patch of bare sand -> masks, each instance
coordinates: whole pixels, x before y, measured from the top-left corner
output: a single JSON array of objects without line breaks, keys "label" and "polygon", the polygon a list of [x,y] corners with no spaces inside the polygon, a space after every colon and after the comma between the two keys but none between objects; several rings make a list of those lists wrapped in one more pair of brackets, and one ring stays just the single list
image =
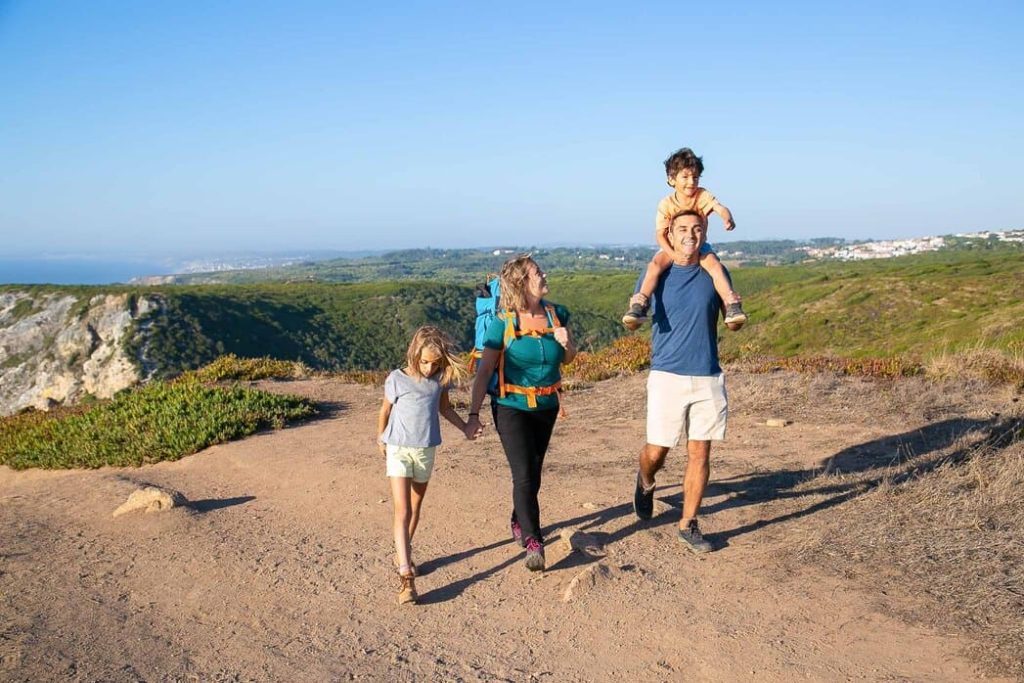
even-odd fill
[{"label": "patch of bare sand", "polygon": [[[989,409],[968,397],[899,395],[905,388],[840,380],[734,375],[729,382],[734,409],[727,440],[714,448],[712,482],[704,509],[704,525],[718,551],[700,558],[687,554],[675,538],[683,458],[673,453],[658,483],[658,516],[638,525],[630,507],[637,451],[643,438],[643,375],[609,381],[568,396],[569,417],[556,426],[540,498],[549,540],[547,572],[530,574],[506,532],[511,496],[507,466],[494,431],[472,444],[447,426],[415,546],[421,606],[397,606],[386,480],[373,440],[379,392],[373,388],[316,380],[264,385],[321,400],[327,407],[319,420],[215,447],[183,460],[135,469],[58,472],[0,470],[0,675],[6,680],[421,680],[745,680],[960,680],[980,675],[960,653],[972,644],[967,635],[908,625],[893,615],[892,603],[913,597],[888,595],[811,567],[779,562],[777,552],[790,527],[817,514],[791,489],[832,456],[957,411]],[[110,515],[130,490],[147,483],[182,491],[192,507],[153,514]],[[769,416],[794,420],[785,429],[764,426]]]}]

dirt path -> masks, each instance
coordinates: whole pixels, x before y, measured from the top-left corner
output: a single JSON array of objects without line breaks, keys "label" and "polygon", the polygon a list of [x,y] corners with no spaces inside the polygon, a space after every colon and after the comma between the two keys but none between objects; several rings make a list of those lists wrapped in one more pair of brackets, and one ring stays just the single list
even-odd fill
[{"label": "dirt path", "polygon": [[[765,427],[757,380],[738,376],[729,385],[735,406],[727,442],[716,447],[704,525],[719,550],[701,558],[686,553],[675,537],[683,459],[674,453],[658,482],[659,515],[638,525],[630,506],[635,457],[643,432],[643,376],[605,382],[569,398],[569,417],[557,426],[545,473],[541,507],[548,532],[548,571],[530,575],[506,532],[511,493],[507,467],[494,432],[472,444],[447,427],[415,545],[421,606],[396,606],[386,480],[372,441],[378,390],[322,380],[274,386],[332,404],[326,417],[303,425],[212,448],[181,461],[136,469],[16,473],[0,467],[0,678],[7,680],[470,680],[868,680],[959,681],[981,677],[961,653],[968,640],[903,623],[890,615],[892,596],[777,559],[779,539],[816,513],[781,489],[764,496],[766,483],[800,477],[838,451],[907,429],[904,415],[852,421],[839,396],[834,405],[806,411],[785,430]],[[193,501],[193,509],[111,518],[111,513],[141,481],[173,487]]]}]

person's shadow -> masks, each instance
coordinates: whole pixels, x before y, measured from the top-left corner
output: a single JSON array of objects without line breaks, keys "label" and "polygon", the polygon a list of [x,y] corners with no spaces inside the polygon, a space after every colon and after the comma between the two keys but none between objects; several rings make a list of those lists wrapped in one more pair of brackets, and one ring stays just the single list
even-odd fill
[{"label": "person's shadow", "polygon": [[[807,498],[817,501],[803,506],[797,506],[775,517],[763,519],[706,536],[716,548],[727,547],[730,539],[782,522],[800,518],[834,507],[872,490],[884,481],[896,483],[924,475],[945,464],[957,465],[966,460],[978,447],[977,443],[964,443],[951,452],[947,450],[968,433],[977,433],[983,443],[1001,446],[1021,438],[1022,418],[1004,418],[996,415],[988,419],[956,418],[933,423],[922,428],[877,439],[846,448],[822,460],[818,467],[762,472],[717,480],[709,485],[704,499],[718,499],[702,505],[702,515],[745,506],[784,500],[798,501]],[[821,477],[821,485],[800,488],[801,484],[828,473],[868,475],[829,483],[829,478]],[[662,500],[681,509],[681,494],[677,493]]]},{"label": "person's shadow", "polygon": [[[717,480],[709,485],[701,511],[703,515],[744,506],[787,500],[797,504],[784,513],[706,536],[716,550],[728,546],[730,539],[779,523],[808,516],[844,503],[873,489],[885,480],[896,483],[924,475],[941,466],[961,464],[980,447],[989,446],[1001,448],[1024,438],[1024,417],[1004,418],[996,415],[988,419],[959,418],[946,420],[903,433],[884,437],[846,448],[824,459],[817,467],[753,473]],[[600,530],[608,523],[633,513],[631,501],[558,522],[548,527],[564,533],[570,529],[586,532],[600,547],[608,547],[639,531],[676,523],[678,516],[670,510],[611,532]],[[460,595],[467,587],[500,571],[519,560],[521,555],[517,554],[498,565],[424,594],[421,598],[424,602],[444,602]],[[510,539],[466,550],[433,560],[423,566],[433,570],[511,543]],[[602,557],[586,552],[572,552],[547,570],[579,567],[598,561]],[[819,486],[797,488],[804,483],[826,473],[863,474],[868,476],[830,483],[826,477]],[[663,487],[676,492],[658,499],[673,508],[681,510],[682,502],[677,483]],[[949,448],[969,433],[976,433],[980,439],[967,439],[950,453]],[[815,501],[802,506],[798,502],[806,497]],[[561,537],[555,534],[545,540],[549,542]]]}]

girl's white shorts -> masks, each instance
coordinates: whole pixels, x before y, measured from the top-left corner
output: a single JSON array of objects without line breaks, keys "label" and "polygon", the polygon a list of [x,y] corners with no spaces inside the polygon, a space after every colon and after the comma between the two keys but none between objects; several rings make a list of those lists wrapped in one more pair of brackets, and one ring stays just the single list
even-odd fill
[{"label": "girl's white shorts", "polygon": [[388,477],[400,477],[411,478],[418,483],[428,482],[431,476],[434,464],[436,447],[411,447],[386,444],[386,472]]}]

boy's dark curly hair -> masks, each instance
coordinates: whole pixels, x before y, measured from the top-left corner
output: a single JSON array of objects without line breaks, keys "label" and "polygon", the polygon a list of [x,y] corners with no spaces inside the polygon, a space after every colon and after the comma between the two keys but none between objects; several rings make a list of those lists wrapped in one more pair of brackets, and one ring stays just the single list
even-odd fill
[{"label": "boy's dark curly hair", "polygon": [[698,156],[688,147],[684,147],[677,150],[664,161],[667,178],[674,178],[681,170],[690,170],[694,175],[699,176],[703,174],[704,169],[702,158]]}]

